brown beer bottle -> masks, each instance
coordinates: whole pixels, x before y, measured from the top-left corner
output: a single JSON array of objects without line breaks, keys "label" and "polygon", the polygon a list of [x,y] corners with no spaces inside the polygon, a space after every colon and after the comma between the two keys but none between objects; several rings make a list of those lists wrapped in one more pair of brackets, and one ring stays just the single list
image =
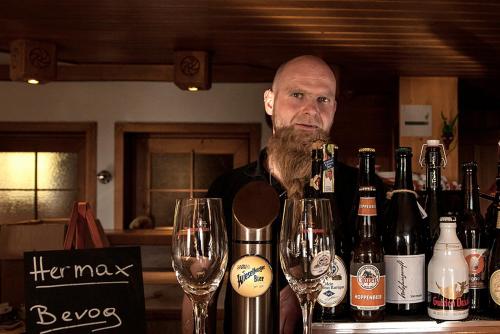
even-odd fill
[{"label": "brown beer bottle", "polygon": [[469,267],[469,273],[470,309],[471,313],[480,313],[486,310],[488,301],[487,276],[487,261],[490,242],[486,239],[484,220],[481,214],[479,204],[479,189],[477,181],[477,163],[473,162],[462,163],[463,176],[462,189],[464,201],[464,208],[460,218],[461,223],[458,229],[458,236],[462,244],[464,255]]},{"label": "brown beer bottle", "polygon": [[356,237],[350,265],[350,296],[351,314],[356,321],[377,321],[383,319],[386,301],[385,286],[385,275],[384,256],[381,242],[376,230],[376,218],[377,214],[376,201],[376,189],[374,185],[375,169],[375,150],[371,148],[360,148],[359,153],[359,202],[356,226],[358,233]]},{"label": "brown beer bottle", "polygon": [[313,322],[331,322],[340,317],[345,316],[348,310],[348,270],[346,266],[349,262],[350,248],[350,239],[345,236],[346,226],[343,225],[337,205],[335,192],[336,170],[338,151],[338,147],[333,144],[325,144],[323,147],[323,162],[321,196],[330,200],[334,227],[335,239],[335,254],[332,274],[323,280],[323,288],[320,293],[314,308],[313,317]]}]

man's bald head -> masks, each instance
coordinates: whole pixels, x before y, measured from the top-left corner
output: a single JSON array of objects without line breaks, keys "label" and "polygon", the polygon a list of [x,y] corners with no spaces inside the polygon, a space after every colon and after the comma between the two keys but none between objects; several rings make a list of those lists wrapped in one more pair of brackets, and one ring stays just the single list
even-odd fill
[{"label": "man's bald head", "polygon": [[310,55],[303,55],[292,59],[284,63],[280,66],[276,72],[273,80],[272,89],[274,91],[276,91],[284,73],[286,78],[286,74],[290,72],[294,73],[301,72],[305,70],[311,73],[315,73],[319,72],[330,78],[332,82],[336,84],[336,79],[334,73],[328,64],[322,59],[316,56]]},{"label": "man's bald head", "polygon": [[333,72],[326,62],[315,56],[307,55],[294,58],[280,66],[274,78],[272,88],[264,93],[264,101],[266,113],[272,117],[273,129],[291,126],[298,130],[309,131],[315,131],[319,129],[329,133],[332,125],[336,108],[336,80]]}]

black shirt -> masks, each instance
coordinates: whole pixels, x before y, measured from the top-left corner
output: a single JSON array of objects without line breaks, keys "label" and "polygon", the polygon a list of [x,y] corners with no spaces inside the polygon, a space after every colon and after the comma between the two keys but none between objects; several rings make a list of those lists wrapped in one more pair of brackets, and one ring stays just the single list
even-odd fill
[{"label": "black shirt", "polygon": [[[215,197],[222,198],[225,219],[227,230],[229,255],[227,270],[229,271],[232,264],[236,259],[232,259],[231,253],[232,239],[232,206],[234,197],[241,188],[250,182],[255,181],[261,181],[268,182],[276,191],[279,196],[282,208],[287,195],[285,190],[278,180],[271,176],[265,167],[267,159],[267,152],[264,148],[260,153],[259,160],[242,167],[233,170],[217,178],[212,184],[208,192],[208,197]],[[337,205],[342,222],[350,222],[354,219],[351,213],[357,201],[358,170],[339,162],[337,163],[335,173],[335,189]],[[278,284],[280,289],[286,286],[287,282],[279,264],[278,247],[281,218],[281,214],[273,227],[274,242],[276,246],[275,259],[274,263],[278,272]],[[380,213],[385,197],[384,186],[380,179],[376,177],[377,197],[377,208]],[[231,310],[231,296],[232,290],[230,284],[226,290],[225,306],[225,310]],[[224,333],[231,333],[230,317],[225,314],[224,321]],[[352,236],[355,231],[354,224],[348,223],[348,233]],[[379,230],[379,234],[383,231]]]}]

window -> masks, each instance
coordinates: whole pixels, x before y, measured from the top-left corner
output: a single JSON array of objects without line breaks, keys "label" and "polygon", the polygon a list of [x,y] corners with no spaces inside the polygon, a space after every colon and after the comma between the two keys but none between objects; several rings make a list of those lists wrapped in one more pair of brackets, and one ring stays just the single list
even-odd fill
[{"label": "window", "polygon": [[89,201],[95,208],[95,139],[96,127],[94,123],[10,123],[0,123],[0,223],[13,222],[32,219],[65,218],[69,216],[74,201]]},{"label": "window", "polygon": [[[175,203],[177,198],[206,196],[207,191],[213,180],[224,172],[243,165],[257,158],[260,145],[260,125],[256,124],[245,125],[241,124],[153,124],[119,123],[117,127],[117,166],[116,175],[117,189],[123,188],[123,193],[116,192],[117,204],[115,215],[118,223],[115,227],[127,229],[131,221],[138,216],[148,216],[153,220],[155,227],[168,227],[172,225]],[[119,174],[123,172],[123,185],[119,180]]]}]

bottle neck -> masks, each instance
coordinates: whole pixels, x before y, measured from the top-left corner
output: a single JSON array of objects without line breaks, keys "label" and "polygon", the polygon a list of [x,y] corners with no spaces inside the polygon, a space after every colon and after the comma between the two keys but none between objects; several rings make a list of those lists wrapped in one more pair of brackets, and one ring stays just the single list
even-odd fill
[{"label": "bottle neck", "polygon": [[468,211],[479,211],[479,189],[477,181],[477,168],[465,168],[464,171],[463,181],[462,186],[463,186],[464,204],[464,209]]},{"label": "bottle neck", "polygon": [[426,192],[436,192],[441,190],[441,155],[440,151],[438,147],[428,147],[426,154]]},{"label": "bottle neck", "polygon": [[365,153],[360,155],[359,162],[359,188],[365,187],[369,187],[374,186],[375,168],[374,155]]},{"label": "bottle neck", "polygon": [[496,190],[495,199],[495,203],[500,204],[500,162],[497,163],[497,168],[496,185]]},{"label": "bottle neck", "polygon": [[440,234],[437,243],[444,244],[456,244],[460,245],[460,248],[462,248],[460,241],[457,236],[456,229],[456,224],[454,227],[448,226],[443,226],[443,224],[440,224]]},{"label": "bottle neck", "polygon": [[374,187],[360,187],[360,195],[358,209],[358,233],[361,238],[367,238],[375,236],[376,230],[375,218],[377,215],[376,196],[376,192]]},{"label": "bottle neck", "polygon": [[396,162],[395,185],[394,189],[405,189],[412,190],[414,189],[412,177],[411,155],[405,154],[398,154],[396,157]]}]

